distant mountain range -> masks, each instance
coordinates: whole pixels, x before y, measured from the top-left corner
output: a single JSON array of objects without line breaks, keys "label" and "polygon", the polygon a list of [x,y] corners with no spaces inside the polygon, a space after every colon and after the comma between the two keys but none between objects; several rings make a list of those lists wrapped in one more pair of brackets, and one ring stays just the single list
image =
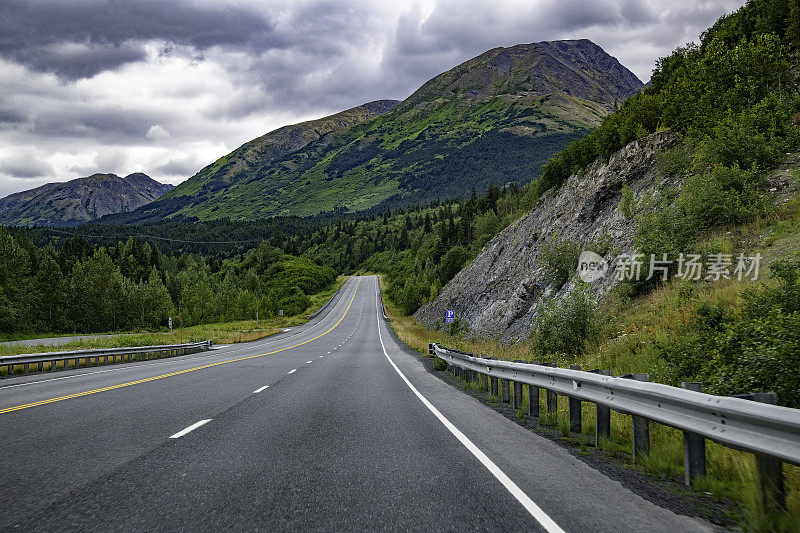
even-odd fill
[{"label": "distant mountain range", "polygon": [[123,178],[113,174],[98,174],[65,182],[49,183],[36,188],[10,195],[0,200],[0,224],[11,226],[72,226],[96,220],[105,215],[131,211],[156,199],[175,186],[159,183],[143,173],[134,173]]},{"label": "distant mountain range", "polygon": [[156,200],[133,211],[106,217],[104,223],[152,222],[168,218],[252,220],[277,215],[311,215],[333,211],[352,212],[400,206],[469,194],[473,186],[481,193],[489,184],[526,183],[536,178],[543,163],[564,146],[598,125],[605,115],[644,86],[637,77],[590,40],[543,42],[493,49],[431,79],[404,101],[378,100],[321,119],[284,127],[251,141],[213,163]]}]

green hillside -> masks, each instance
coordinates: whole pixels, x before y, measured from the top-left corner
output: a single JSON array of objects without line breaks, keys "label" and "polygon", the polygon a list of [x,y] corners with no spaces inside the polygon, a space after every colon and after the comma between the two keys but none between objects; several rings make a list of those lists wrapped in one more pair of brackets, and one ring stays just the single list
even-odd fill
[{"label": "green hillside", "polygon": [[484,191],[490,182],[526,184],[538,176],[541,166],[556,152],[598,125],[611,109],[643,87],[639,80],[593,42],[581,40],[548,42],[493,49],[430,80],[402,103],[378,100],[323,119],[282,128],[250,142],[212,164],[153,203],[134,212],[104,220],[113,223],[143,223],[174,217],[195,217],[202,220],[225,218],[247,220],[279,215],[307,216],[330,211],[357,212],[467,195],[473,186]]}]

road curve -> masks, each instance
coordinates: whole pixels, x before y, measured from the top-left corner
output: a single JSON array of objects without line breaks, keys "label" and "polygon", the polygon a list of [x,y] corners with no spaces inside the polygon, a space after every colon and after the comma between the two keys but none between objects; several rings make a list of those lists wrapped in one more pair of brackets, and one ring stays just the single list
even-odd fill
[{"label": "road curve", "polygon": [[419,360],[394,338],[378,310],[378,285],[375,276],[350,279],[324,313],[297,329],[264,340],[171,359],[10,378],[0,383],[0,474],[0,531],[157,530],[382,530],[693,531],[708,529],[705,524],[655,506],[578,460],[556,444],[521,427],[428,373]]}]

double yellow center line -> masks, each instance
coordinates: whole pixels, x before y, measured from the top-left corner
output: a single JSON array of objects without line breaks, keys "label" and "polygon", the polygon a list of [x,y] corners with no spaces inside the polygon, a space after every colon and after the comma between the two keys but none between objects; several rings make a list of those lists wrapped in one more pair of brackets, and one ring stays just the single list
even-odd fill
[{"label": "double yellow center line", "polygon": [[341,318],[329,329],[323,333],[305,341],[290,346],[266,353],[218,362],[160,375],[138,380],[110,386],[39,401],[21,405],[0,409],[0,414],[2,414],[48,404],[81,397],[149,382],[217,366],[271,355],[294,348],[298,347],[318,339],[326,335],[332,331],[338,326],[348,313],[356,295],[361,279],[359,278],[350,301]]}]

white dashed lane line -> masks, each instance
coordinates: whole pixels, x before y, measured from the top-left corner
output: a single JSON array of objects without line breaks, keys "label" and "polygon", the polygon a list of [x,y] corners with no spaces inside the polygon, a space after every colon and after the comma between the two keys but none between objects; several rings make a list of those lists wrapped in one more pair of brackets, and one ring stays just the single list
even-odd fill
[{"label": "white dashed lane line", "polygon": [[268,386],[270,385],[266,385],[254,391],[254,394],[260,393],[261,392],[270,387]]},{"label": "white dashed lane line", "polygon": [[211,419],[207,419],[205,420],[201,420],[174,434],[169,437],[171,439],[176,439],[182,437],[187,434],[204,425],[213,420]]},{"label": "white dashed lane line", "polygon": [[297,371],[297,369],[293,369],[289,371],[287,375],[290,374],[292,374]]}]

